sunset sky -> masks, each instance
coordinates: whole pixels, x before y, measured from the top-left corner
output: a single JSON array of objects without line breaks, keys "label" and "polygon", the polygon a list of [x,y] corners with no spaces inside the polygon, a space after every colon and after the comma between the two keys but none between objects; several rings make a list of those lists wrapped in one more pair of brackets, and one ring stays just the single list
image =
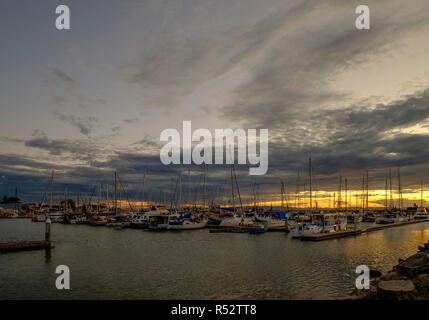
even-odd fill
[{"label": "sunset sky", "polygon": [[[314,188],[319,194],[337,192],[340,175],[347,178],[352,195],[361,192],[363,173],[368,169],[372,204],[383,204],[386,173],[392,168],[393,192],[397,191],[397,168],[401,166],[401,178],[405,204],[420,203],[420,183],[429,186],[429,1],[380,0],[364,1],[371,9],[371,30],[355,29],[355,8],[362,2],[340,0],[314,1],[256,0],[164,0],[22,1],[3,0],[0,4],[0,35],[2,42],[0,61],[0,195],[12,195],[16,185],[23,201],[40,201],[49,183],[51,170],[55,170],[56,193],[58,198],[67,184],[70,194],[92,190],[98,179],[113,186],[113,171],[118,170],[130,195],[138,198],[144,167],[148,169],[146,190],[150,199],[158,199],[160,190],[169,192],[170,182],[182,170],[186,189],[188,166],[163,166],[159,160],[160,132],[167,128],[182,129],[182,120],[192,120],[192,128],[269,128],[269,168],[266,176],[249,176],[248,166],[236,166],[237,178],[243,200],[252,196],[251,183],[258,183],[261,197],[267,202],[279,200],[280,179],[284,179],[288,193],[296,191],[296,174],[300,169],[302,189],[308,184],[308,157],[313,159]],[[208,193],[224,186],[225,198],[229,191],[229,167],[208,165]],[[71,9],[71,31],[55,29],[55,7],[66,3]],[[191,188],[201,184],[202,167],[193,165],[191,169]]]}]

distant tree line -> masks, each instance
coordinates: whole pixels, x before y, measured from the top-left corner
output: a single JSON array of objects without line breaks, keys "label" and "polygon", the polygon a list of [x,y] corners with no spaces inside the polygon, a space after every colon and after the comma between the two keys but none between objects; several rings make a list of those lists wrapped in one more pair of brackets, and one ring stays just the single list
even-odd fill
[{"label": "distant tree line", "polygon": [[20,199],[19,198],[15,196],[11,197],[7,197],[7,195],[4,195],[1,202],[0,203],[5,204],[16,203],[20,202]]}]

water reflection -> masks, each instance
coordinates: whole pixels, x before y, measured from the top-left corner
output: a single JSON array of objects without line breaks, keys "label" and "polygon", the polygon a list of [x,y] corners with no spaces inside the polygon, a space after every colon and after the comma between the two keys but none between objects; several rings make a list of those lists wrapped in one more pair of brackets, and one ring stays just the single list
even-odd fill
[{"label": "water reflection", "polygon": [[[379,231],[354,237],[318,242],[308,242],[292,239],[282,233],[268,233],[261,235],[235,234],[212,234],[205,230],[178,232],[153,233],[128,229],[118,231],[107,228],[53,224],[53,240],[57,241],[50,255],[42,251],[24,252],[0,256],[0,282],[2,286],[0,298],[47,299],[243,299],[327,299],[345,295],[354,287],[356,265],[364,264],[383,271],[389,270],[396,263],[398,258],[404,258],[416,252],[417,246],[429,240],[429,222]],[[44,233],[43,224],[33,223],[27,220],[2,220],[0,224],[0,241],[41,239]],[[55,267],[65,263],[70,269],[72,290],[55,290]]]}]

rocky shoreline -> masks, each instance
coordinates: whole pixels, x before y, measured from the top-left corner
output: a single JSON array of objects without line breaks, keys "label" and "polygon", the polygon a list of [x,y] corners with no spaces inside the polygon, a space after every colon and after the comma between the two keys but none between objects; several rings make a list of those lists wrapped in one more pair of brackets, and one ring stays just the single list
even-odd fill
[{"label": "rocky shoreline", "polygon": [[345,300],[429,300],[429,242],[423,245],[418,247],[418,252],[404,260],[399,258],[398,264],[392,268],[392,270],[384,274],[375,270],[371,270],[370,275],[370,289],[354,289],[349,296],[346,297]]}]

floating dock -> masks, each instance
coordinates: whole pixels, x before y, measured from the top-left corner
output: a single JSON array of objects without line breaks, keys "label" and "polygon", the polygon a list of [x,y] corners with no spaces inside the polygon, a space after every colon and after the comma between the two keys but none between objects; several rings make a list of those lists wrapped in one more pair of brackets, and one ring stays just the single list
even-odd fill
[{"label": "floating dock", "polygon": [[49,249],[53,247],[53,243],[51,237],[52,230],[51,223],[50,219],[48,218],[45,223],[45,241],[30,241],[16,242],[0,243],[0,253],[6,253],[24,251],[38,250],[45,249]]},{"label": "floating dock", "polygon": [[20,242],[4,243],[0,243],[0,253],[5,253],[23,251],[38,250],[42,249],[51,248],[52,247],[51,242],[41,241],[30,241],[28,242]]},{"label": "floating dock", "polygon": [[372,232],[384,229],[396,227],[413,224],[425,222],[429,221],[428,219],[422,219],[420,220],[415,220],[397,223],[388,224],[384,224],[375,226],[352,229],[352,230],[341,231],[330,233],[323,233],[301,236],[300,239],[304,241],[319,241],[333,239],[359,235],[360,234]]},{"label": "floating dock", "polygon": [[[249,228],[249,227],[242,228],[230,227],[224,227],[214,226],[212,229],[212,226],[208,226],[210,234],[211,233],[247,233]],[[289,230],[284,227],[275,227],[271,228],[267,228],[269,229],[265,232],[289,232]]]}]

